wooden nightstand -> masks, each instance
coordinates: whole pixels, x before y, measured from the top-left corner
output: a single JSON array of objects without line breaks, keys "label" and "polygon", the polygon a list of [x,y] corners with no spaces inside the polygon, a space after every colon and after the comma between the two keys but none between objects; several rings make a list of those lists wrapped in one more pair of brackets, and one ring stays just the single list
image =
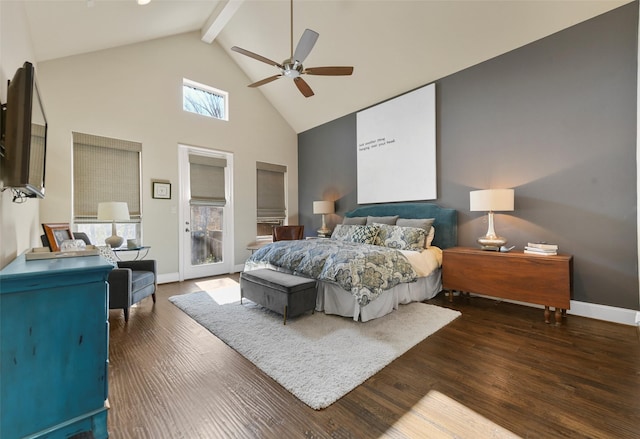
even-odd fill
[{"label": "wooden nightstand", "polygon": [[475,248],[455,247],[443,250],[442,279],[444,289],[449,291],[451,301],[453,290],[543,305],[545,309],[544,314],[546,323],[550,323],[550,307],[555,307],[555,321],[560,324],[570,306],[570,300],[572,289],[572,255],[541,256],[526,254],[521,251],[501,252],[485,251]]}]

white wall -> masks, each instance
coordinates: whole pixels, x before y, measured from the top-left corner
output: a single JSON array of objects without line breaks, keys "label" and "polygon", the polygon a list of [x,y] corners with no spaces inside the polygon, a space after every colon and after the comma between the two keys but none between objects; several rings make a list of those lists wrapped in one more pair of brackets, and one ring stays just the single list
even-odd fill
[{"label": "white wall", "polygon": [[[39,245],[41,230],[39,215],[41,201],[34,199],[22,204],[12,203],[12,194],[10,189],[0,193],[0,269],[12,261],[16,256],[31,247]],[[34,62],[34,55],[23,3],[0,1],[0,101],[6,104],[7,86],[7,80],[12,78],[15,72],[26,61]]]},{"label": "white wall", "polygon": [[[46,197],[41,204],[40,222],[72,222],[72,170],[70,165],[72,150],[72,131],[142,142],[143,243],[152,247],[148,256],[157,260],[160,275],[175,274],[179,270],[178,241],[181,228],[178,222],[178,143],[231,152],[234,156],[234,206],[235,228],[234,265],[242,264],[250,252],[244,247],[255,238],[256,198],[255,161],[262,161],[286,165],[289,171],[288,198],[292,222],[297,222],[297,138],[295,133],[258,91],[247,87],[249,80],[229,58],[219,45],[201,43],[198,33],[189,33],[142,43],[39,63],[37,73],[49,124],[46,178]],[[230,92],[229,123],[183,112],[181,91],[183,77]],[[151,198],[151,179],[166,179],[172,183],[172,200],[160,200]]]}]

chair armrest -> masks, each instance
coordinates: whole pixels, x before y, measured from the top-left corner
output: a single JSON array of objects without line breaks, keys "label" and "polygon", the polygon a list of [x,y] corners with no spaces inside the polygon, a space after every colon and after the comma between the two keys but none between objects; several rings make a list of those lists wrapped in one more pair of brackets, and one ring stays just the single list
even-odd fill
[{"label": "chair armrest", "polygon": [[156,264],[156,260],[149,260],[143,259],[145,260],[118,261],[118,268],[127,268],[136,271],[148,271],[153,272],[155,276],[157,273]]},{"label": "chair armrest", "polygon": [[156,263],[155,259],[141,259],[137,261],[118,261],[118,268],[128,268],[134,271],[150,271],[156,274]]},{"label": "chair armrest", "polygon": [[109,274],[108,278],[109,290],[109,308],[119,308],[128,307],[130,304],[131,296],[132,270],[127,268],[114,268]]}]

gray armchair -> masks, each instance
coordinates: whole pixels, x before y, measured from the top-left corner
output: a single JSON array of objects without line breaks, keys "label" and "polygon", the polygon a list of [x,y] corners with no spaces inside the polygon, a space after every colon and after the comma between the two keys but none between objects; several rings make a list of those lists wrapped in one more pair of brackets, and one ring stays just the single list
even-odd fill
[{"label": "gray armchair", "polygon": [[[124,313],[125,322],[128,322],[129,316],[129,308],[134,304],[139,302],[146,297],[151,296],[154,304],[156,303],[157,275],[156,260],[146,260],[124,261],[117,261],[117,266],[110,273],[108,277],[109,291],[109,309],[123,309]],[[83,240],[88,245],[92,245],[87,235],[81,232],[74,232],[74,238]],[[46,235],[41,235],[41,240],[44,246],[48,246],[48,241]]]},{"label": "gray armchair", "polygon": [[156,260],[138,260],[134,261],[117,261],[118,267],[111,271],[108,278],[109,288],[109,309],[123,309],[124,313],[125,323],[129,318],[129,310],[130,306],[149,296],[152,296],[153,303],[156,303],[157,275],[156,264]]}]

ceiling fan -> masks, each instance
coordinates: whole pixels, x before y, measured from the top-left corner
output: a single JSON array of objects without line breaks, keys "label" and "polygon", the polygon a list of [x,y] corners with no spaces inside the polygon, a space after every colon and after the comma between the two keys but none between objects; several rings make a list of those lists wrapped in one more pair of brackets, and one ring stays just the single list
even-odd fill
[{"label": "ceiling fan", "polygon": [[284,76],[292,79],[299,90],[305,97],[310,97],[314,95],[313,91],[307,83],[301,76],[305,74],[313,75],[336,76],[347,76],[353,74],[353,67],[349,66],[333,66],[304,68],[302,64],[313,48],[319,35],[318,33],[310,29],[306,29],[300,39],[294,53],[293,46],[293,0],[291,0],[291,57],[280,63],[239,47],[233,46],[231,50],[276,67],[280,70],[279,74],[265,78],[249,85],[249,87],[258,87],[271,82]]}]

